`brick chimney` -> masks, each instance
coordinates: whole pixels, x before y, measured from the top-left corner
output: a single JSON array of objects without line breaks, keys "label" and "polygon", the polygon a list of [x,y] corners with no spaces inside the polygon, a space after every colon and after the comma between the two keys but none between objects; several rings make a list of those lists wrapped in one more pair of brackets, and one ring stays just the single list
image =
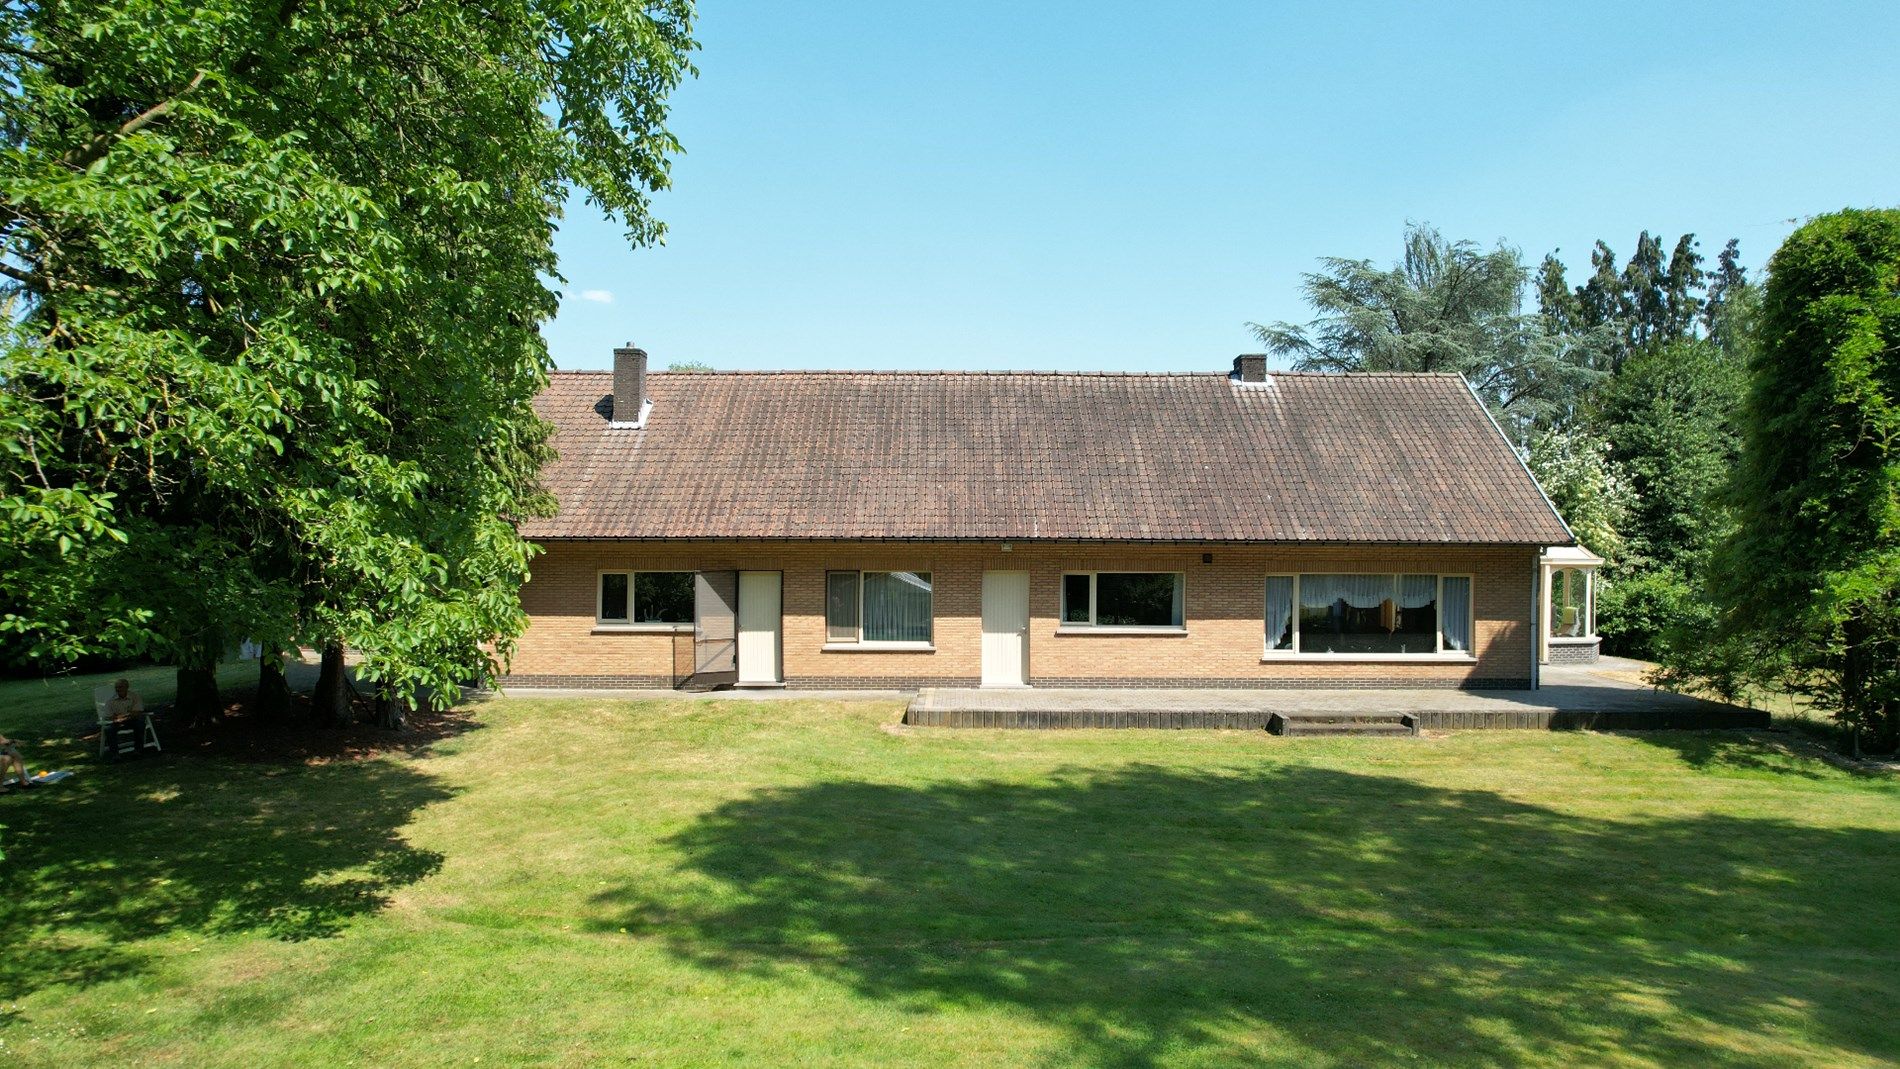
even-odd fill
[{"label": "brick chimney", "polygon": [[614,349],[612,426],[637,427],[643,425],[643,413],[647,398],[645,387],[648,353],[630,343]]},{"label": "brick chimney", "polygon": [[1257,383],[1267,381],[1267,354],[1242,354],[1235,357],[1231,377],[1241,382]]}]

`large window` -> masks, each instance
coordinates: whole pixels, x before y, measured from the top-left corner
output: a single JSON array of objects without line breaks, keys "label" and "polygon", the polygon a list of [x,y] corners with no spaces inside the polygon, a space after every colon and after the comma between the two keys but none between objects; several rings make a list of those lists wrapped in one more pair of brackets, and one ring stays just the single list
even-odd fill
[{"label": "large window", "polygon": [[603,624],[691,625],[694,621],[694,598],[695,572],[639,572],[615,571],[599,573],[596,621]]},{"label": "large window", "polygon": [[1265,595],[1265,637],[1268,654],[1405,655],[1470,652],[1470,577],[1423,574],[1303,574],[1267,577]]},{"label": "large window", "polygon": [[1064,627],[1140,628],[1178,630],[1184,626],[1184,575],[1176,572],[1092,572],[1064,574],[1062,584],[1061,622]]},{"label": "large window", "polygon": [[927,645],[932,641],[933,586],[930,572],[828,571],[826,581],[827,642],[835,643]]}]

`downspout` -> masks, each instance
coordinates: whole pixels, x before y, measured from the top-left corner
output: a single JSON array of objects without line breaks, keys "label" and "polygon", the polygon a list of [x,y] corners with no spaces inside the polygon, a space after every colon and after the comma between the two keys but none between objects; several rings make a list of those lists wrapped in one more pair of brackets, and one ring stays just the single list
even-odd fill
[{"label": "downspout", "polygon": [[1542,635],[1540,626],[1543,597],[1543,569],[1540,550],[1533,545],[1530,617],[1531,634],[1530,649],[1530,688],[1536,690],[1541,688],[1541,669],[1539,651]]}]

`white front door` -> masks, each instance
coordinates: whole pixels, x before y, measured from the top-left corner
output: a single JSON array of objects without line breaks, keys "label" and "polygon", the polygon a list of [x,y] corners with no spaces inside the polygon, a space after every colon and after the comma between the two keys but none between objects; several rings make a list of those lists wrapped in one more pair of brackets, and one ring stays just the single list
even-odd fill
[{"label": "white front door", "polygon": [[743,571],[738,575],[737,638],[737,686],[767,686],[780,684],[781,572]]},{"label": "white front door", "polygon": [[981,681],[984,687],[1022,687],[1027,685],[1029,614],[1029,574],[1023,571],[987,571],[983,574],[981,598],[982,630],[982,658]]}]

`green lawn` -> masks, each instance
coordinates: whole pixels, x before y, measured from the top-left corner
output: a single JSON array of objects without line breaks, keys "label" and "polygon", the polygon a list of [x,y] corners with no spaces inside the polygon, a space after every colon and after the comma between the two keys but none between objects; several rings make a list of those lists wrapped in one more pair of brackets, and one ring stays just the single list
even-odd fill
[{"label": "green lawn", "polygon": [[12,683],[0,688],[0,727],[82,769],[67,785],[0,799],[9,880],[0,914],[0,1063],[220,1066],[327,1065],[1341,1066],[1375,1064],[1874,1065],[1900,1060],[1900,786],[1812,761],[1771,735],[1470,733],[1416,740],[1285,740],[1254,733],[905,731],[892,703],[499,701],[477,707],[474,728],[420,754],[286,767],[191,756],[103,768],[85,763],[64,725],[85,718],[42,698],[30,714]]}]

